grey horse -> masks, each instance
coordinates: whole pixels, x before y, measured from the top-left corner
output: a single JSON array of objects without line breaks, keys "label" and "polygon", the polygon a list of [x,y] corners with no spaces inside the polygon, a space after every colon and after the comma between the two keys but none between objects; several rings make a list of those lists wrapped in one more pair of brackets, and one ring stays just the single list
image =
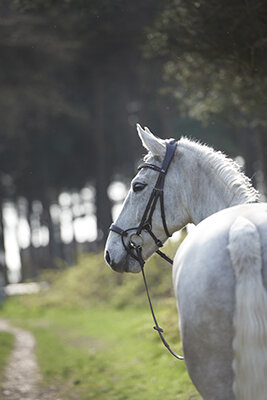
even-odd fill
[{"label": "grey horse", "polygon": [[[190,223],[197,225],[180,246],[174,259],[173,272],[174,290],[177,298],[184,355],[189,375],[204,400],[267,400],[267,204],[258,203],[258,194],[236,163],[213,149],[182,137],[178,142],[176,151],[166,177],[164,188],[164,204],[167,227],[171,234]],[[140,170],[133,180],[131,187],[120,214],[115,223],[125,230],[129,227],[138,226],[148,200],[157,178],[157,172],[151,169],[145,168]],[[117,232],[110,232],[106,245],[106,260],[115,271],[140,272],[140,263],[128,254]],[[145,161],[160,167],[166,150],[166,143],[152,134],[148,128],[143,129],[138,124],[137,129],[143,145],[148,151]],[[162,223],[160,206],[157,204],[153,216],[153,232],[163,243],[167,238]],[[144,231],[142,235],[143,239],[142,253],[145,260],[158,250],[150,235]]]}]

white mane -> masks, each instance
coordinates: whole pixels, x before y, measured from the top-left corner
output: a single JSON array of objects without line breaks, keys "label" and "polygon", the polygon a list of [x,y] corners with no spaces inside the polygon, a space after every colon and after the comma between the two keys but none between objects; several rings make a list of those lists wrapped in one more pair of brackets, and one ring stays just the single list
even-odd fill
[{"label": "white mane", "polygon": [[198,159],[202,166],[207,168],[211,173],[216,174],[216,178],[224,182],[226,186],[230,189],[237,198],[242,198],[246,201],[255,201],[259,199],[259,192],[252,187],[251,181],[241,170],[240,166],[236,162],[229,158],[220,151],[216,151],[212,148],[199,142],[191,140],[183,136],[178,143],[178,147],[183,147],[192,151]]}]

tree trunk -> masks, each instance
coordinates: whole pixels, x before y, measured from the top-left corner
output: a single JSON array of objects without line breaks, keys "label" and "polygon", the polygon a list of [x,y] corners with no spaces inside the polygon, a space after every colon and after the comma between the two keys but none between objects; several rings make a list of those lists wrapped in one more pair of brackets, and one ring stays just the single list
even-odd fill
[{"label": "tree trunk", "polygon": [[0,274],[3,279],[3,284],[7,284],[8,283],[7,268],[5,258],[5,252],[4,237],[4,233],[3,214],[3,206],[1,200],[0,202]]},{"label": "tree trunk", "polygon": [[54,227],[50,212],[50,205],[49,201],[45,198],[43,200],[43,221],[47,228],[49,233],[48,252],[48,264],[47,268],[51,268],[52,269],[56,267],[55,263],[56,253],[56,247],[57,245],[55,241]]},{"label": "tree trunk", "polygon": [[107,147],[108,145],[105,136],[105,127],[104,123],[105,107],[104,105],[105,101],[105,89],[104,78],[99,72],[94,75],[94,83],[95,87],[94,94],[94,103],[95,107],[94,112],[94,134],[96,149],[96,153],[97,157],[96,162],[96,180],[95,184],[96,192],[96,208],[97,228],[98,232],[97,239],[99,245],[103,245],[106,239],[108,233],[108,229],[112,221],[111,212],[111,203],[108,197],[107,192],[108,185],[110,184],[110,175],[109,171]]},{"label": "tree trunk", "polygon": [[[20,243],[18,241],[20,255],[21,265],[21,274],[20,278],[21,282],[23,282],[28,279],[32,278],[32,263],[33,265],[31,246],[31,230],[30,215],[28,205],[29,203],[25,201],[21,200],[15,203],[16,205],[18,216],[19,219],[24,218],[26,219],[29,226],[30,232],[30,242],[28,247],[26,248],[21,247]],[[17,234],[18,236],[18,231]]]},{"label": "tree trunk", "polygon": [[31,262],[30,263],[29,278],[33,279],[37,276],[39,267],[38,258],[38,250],[33,244],[33,220],[35,217],[33,210],[33,201],[31,201],[30,200],[28,209],[27,218],[30,228],[31,235],[31,239],[29,249],[30,258]]}]

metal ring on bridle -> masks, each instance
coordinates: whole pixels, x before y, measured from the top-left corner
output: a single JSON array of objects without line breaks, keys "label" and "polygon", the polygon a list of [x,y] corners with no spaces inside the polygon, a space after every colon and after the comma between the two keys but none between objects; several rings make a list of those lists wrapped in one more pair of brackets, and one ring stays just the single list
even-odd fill
[{"label": "metal ring on bridle", "polygon": [[132,246],[134,248],[142,248],[143,244],[144,246],[144,241],[141,235],[139,234],[133,233],[132,235],[131,233],[129,240],[130,246]]}]

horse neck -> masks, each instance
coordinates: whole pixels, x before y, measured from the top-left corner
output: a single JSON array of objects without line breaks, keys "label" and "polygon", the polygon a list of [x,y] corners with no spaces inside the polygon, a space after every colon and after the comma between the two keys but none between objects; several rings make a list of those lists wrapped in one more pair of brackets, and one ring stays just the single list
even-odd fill
[{"label": "horse neck", "polygon": [[185,191],[185,204],[192,223],[197,224],[214,213],[231,206],[247,203],[258,199],[258,193],[251,185],[250,181],[240,170],[236,163],[225,157],[222,153],[214,151],[213,149],[185,139],[181,139],[180,148],[184,155],[183,160],[184,166],[183,170],[185,175],[183,180],[186,182],[187,191]]}]

